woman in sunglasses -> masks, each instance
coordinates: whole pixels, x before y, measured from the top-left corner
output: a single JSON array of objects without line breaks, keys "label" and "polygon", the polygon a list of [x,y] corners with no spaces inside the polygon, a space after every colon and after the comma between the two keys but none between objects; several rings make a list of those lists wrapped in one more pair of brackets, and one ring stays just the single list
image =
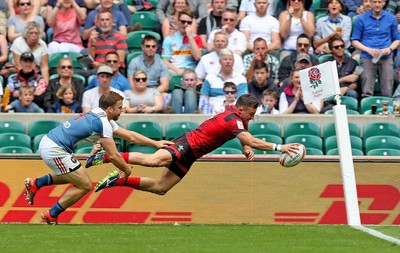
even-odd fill
[{"label": "woman in sunglasses", "polygon": [[46,112],[50,109],[52,104],[56,103],[59,99],[57,95],[57,91],[61,86],[68,85],[72,84],[76,92],[76,96],[75,99],[80,103],[82,102],[82,98],[85,88],[82,80],[73,76],[74,72],[73,69],[72,60],[69,58],[64,58],[59,61],[57,70],[58,76],[50,80],[45,94],[44,101],[44,108]]},{"label": "woman in sunglasses", "polygon": [[126,113],[154,113],[162,111],[163,101],[161,94],[156,88],[147,88],[147,74],[142,70],[137,70],[133,75],[133,82],[131,86],[133,89],[124,91],[125,96],[127,101],[126,108]]},{"label": "woman in sunglasses", "polygon": [[[40,26],[40,38],[44,38],[45,36],[44,30],[45,26],[44,21],[42,17],[38,15],[40,10],[40,5],[33,5],[32,0],[17,0],[16,5],[17,9],[13,6],[14,1],[10,0],[8,6],[10,11],[10,15],[7,21],[7,37],[9,42],[12,43],[16,38],[21,36],[26,26],[29,22],[34,21]],[[19,14],[16,12],[19,11]]]},{"label": "woman in sunglasses", "polygon": [[[184,10],[191,10],[190,7],[188,0],[174,0],[172,4],[172,11],[171,15],[167,16],[164,20],[162,24],[162,32],[163,38],[165,38],[170,35],[176,32],[178,29],[177,23],[179,19],[178,18],[180,12]],[[193,20],[193,23],[191,23],[193,33],[197,33],[197,25],[196,20]]]}]

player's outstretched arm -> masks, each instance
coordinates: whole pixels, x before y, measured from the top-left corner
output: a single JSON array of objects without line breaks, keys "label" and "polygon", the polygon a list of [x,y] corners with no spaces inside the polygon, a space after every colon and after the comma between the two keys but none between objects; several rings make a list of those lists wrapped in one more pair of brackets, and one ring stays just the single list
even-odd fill
[{"label": "player's outstretched arm", "polygon": [[174,143],[169,141],[164,140],[158,141],[153,140],[139,133],[133,131],[127,130],[121,127],[119,127],[114,133],[114,135],[131,143],[136,144],[142,145],[153,146],[159,148],[161,148],[167,145],[172,144]]},{"label": "player's outstretched arm", "polygon": [[292,152],[298,149],[294,144],[283,144],[283,145],[267,142],[261,139],[256,138],[253,136],[248,132],[243,132],[239,134],[238,133],[237,137],[241,142],[242,144],[247,145],[251,147],[256,149],[265,151],[274,150],[280,151],[283,153],[287,153]]}]

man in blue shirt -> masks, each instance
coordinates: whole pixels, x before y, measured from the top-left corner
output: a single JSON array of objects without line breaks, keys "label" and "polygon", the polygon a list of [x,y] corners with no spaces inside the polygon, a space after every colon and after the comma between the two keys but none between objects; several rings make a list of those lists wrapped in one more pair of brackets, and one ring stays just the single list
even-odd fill
[{"label": "man in blue shirt", "polygon": [[369,11],[359,16],[356,20],[351,38],[353,47],[361,51],[361,65],[364,70],[361,75],[362,91],[362,97],[374,96],[374,86],[377,73],[381,87],[381,95],[390,97],[392,95],[393,85],[394,65],[392,51],[396,50],[399,44],[399,34],[397,28],[397,21],[395,16],[382,9],[386,1],[383,0],[372,0],[372,9]]}]

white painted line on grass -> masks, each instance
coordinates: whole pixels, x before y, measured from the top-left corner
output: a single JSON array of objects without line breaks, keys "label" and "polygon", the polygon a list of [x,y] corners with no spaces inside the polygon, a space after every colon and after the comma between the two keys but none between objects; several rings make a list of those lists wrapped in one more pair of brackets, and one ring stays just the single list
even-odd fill
[{"label": "white painted line on grass", "polygon": [[383,234],[383,233],[376,230],[359,225],[352,225],[350,226],[356,229],[369,234],[378,238],[391,242],[395,244],[400,245],[400,239]]}]

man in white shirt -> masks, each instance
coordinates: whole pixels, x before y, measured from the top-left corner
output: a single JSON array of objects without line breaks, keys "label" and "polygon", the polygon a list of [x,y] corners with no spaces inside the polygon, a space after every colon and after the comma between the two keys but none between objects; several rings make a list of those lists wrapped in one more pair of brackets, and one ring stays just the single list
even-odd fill
[{"label": "man in white shirt", "polygon": [[[195,71],[197,75],[198,81],[198,85],[202,83],[205,78],[208,74],[216,74],[221,69],[220,60],[219,54],[221,50],[228,47],[228,35],[224,32],[220,31],[215,34],[214,41],[214,49],[216,50],[203,56],[202,56],[199,62],[196,67]],[[234,53],[234,63],[233,70],[237,73],[243,73],[244,70],[242,58],[238,55]]]},{"label": "man in white shirt", "polygon": [[209,36],[207,43],[207,47],[208,51],[214,51],[214,39],[215,33],[220,31],[224,31],[228,34],[228,38],[229,42],[228,47],[230,49],[240,56],[242,56],[246,49],[247,40],[245,34],[236,29],[237,23],[238,25],[237,19],[237,15],[235,11],[227,9],[223,12],[222,16],[221,25],[222,29],[217,29],[212,31]]},{"label": "man in white shirt", "polygon": [[256,9],[255,15],[250,15],[245,17],[242,21],[240,26],[240,30],[246,35],[247,42],[247,50],[253,53],[253,43],[256,38],[260,37],[264,38],[267,42],[270,51],[278,51],[281,46],[281,41],[279,31],[279,21],[272,16],[267,14],[267,9],[269,4],[268,0],[255,0],[254,4]]},{"label": "man in white shirt", "polygon": [[[82,102],[82,111],[83,113],[87,113],[91,110],[99,106],[99,100],[102,95],[110,90],[116,92],[125,98],[124,93],[110,86],[112,78],[113,78],[113,70],[108,66],[104,65],[100,67],[99,66],[97,73],[97,77],[99,85],[99,86],[91,89],[84,92]],[[125,100],[124,99],[123,107],[125,107],[124,104],[125,104]]]}]

